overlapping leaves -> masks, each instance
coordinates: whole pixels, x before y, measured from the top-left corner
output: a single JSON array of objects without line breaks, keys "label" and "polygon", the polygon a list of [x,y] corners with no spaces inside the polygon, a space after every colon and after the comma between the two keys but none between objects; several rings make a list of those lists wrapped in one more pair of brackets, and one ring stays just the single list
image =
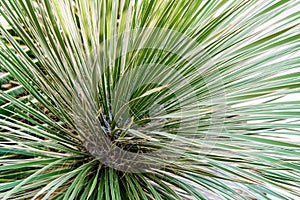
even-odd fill
[{"label": "overlapping leaves", "polygon": [[[40,1],[4,0],[0,2],[1,9],[1,37],[0,54],[1,66],[0,81],[1,85],[0,136],[0,199],[228,199],[294,199],[300,196],[299,185],[300,175],[299,154],[299,101],[292,99],[293,95],[299,94],[299,74],[300,22],[299,1],[242,1],[192,1],[188,0],[106,1],[79,0],[75,1],[44,0]],[[111,137],[124,148],[138,143],[144,151],[158,146],[166,137],[181,143],[171,143],[167,148],[178,156],[176,162],[168,163],[164,168],[150,170],[146,173],[126,173],[110,168],[94,158],[82,143],[82,136],[75,127],[73,115],[74,86],[79,77],[92,71],[86,63],[96,50],[102,52],[107,64],[113,63],[111,70],[100,73],[98,95],[93,99],[99,111],[99,121],[105,124],[110,115],[110,93],[113,86],[127,69],[144,64],[153,63],[171,66],[178,70],[187,69],[182,73],[191,77],[195,68],[206,74],[205,79],[193,77],[191,84],[195,89],[192,94],[201,100],[217,97],[224,90],[226,100],[220,123],[215,121],[210,124],[209,117],[219,112],[219,105],[209,104],[196,111],[203,114],[196,131],[189,133],[190,127],[185,127],[186,135],[175,136],[165,129],[154,137],[148,132],[144,133],[131,131],[128,137]],[[113,36],[129,30],[147,27],[157,27],[177,31],[193,39],[210,58],[203,58],[192,67],[175,55],[160,50],[146,49],[129,53],[121,59],[116,58],[116,52],[127,51],[129,38],[122,38],[123,44],[105,43]],[[136,93],[134,98],[139,100],[130,103],[136,118],[133,122],[145,120],[148,113],[144,110],[155,97],[171,107],[177,104],[166,97],[164,87],[148,86]],[[211,125],[224,127],[208,137],[203,137]],[[184,87],[179,87],[177,92],[183,95],[191,93]],[[213,65],[207,68],[205,64],[206,60],[213,60]],[[158,38],[150,41],[156,45],[162,41]],[[191,120],[190,114],[180,120]],[[187,53],[193,49],[187,48]]]}]

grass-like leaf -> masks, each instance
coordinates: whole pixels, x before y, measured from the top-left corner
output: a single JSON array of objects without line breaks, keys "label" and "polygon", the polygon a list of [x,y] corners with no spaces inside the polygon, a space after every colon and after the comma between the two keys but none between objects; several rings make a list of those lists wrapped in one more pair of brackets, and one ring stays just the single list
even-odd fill
[{"label": "grass-like leaf", "polygon": [[184,0],[98,0],[1,0],[0,8],[0,199],[59,199],[70,200],[103,199],[107,200],[158,199],[300,199],[300,174],[299,99],[292,99],[300,93],[299,75],[300,67],[300,1],[264,0],[206,1]]}]

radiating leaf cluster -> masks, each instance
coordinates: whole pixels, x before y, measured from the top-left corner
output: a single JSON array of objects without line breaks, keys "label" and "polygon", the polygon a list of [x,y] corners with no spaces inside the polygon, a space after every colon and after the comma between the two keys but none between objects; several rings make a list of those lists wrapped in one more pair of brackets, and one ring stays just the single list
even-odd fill
[{"label": "radiating leaf cluster", "polygon": [[[0,5],[0,168],[0,199],[61,199],[65,200],[88,199],[122,200],[128,199],[296,199],[300,197],[300,148],[299,125],[300,101],[291,98],[300,93],[300,0],[221,0],[217,1],[173,0],[64,0],[1,0]],[[163,148],[175,155],[176,160],[164,160],[159,157],[155,162],[162,163],[163,167],[150,169],[142,173],[130,173],[115,169],[94,158],[83,142],[85,138],[84,130],[78,130],[78,116],[84,121],[100,123],[103,134],[107,132],[112,142],[125,150],[142,154]],[[126,32],[144,28],[156,28],[175,31],[195,42],[196,46],[165,35],[157,35],[150,31],[148,35],[139,34],[126,36]],[[78,87],[87,93],[94,112],[76,116],[74,107],[78,94]],[[146,44],[155,47],[164,46],[189,55],[184,57],[162,49],[141,48]],[[139,88],[134,87],[138,80],[161,80],[161,84],[147,84]],[[140,72],[141,66],[155,63],[148,74]],[[93,64],[95,53],[99,53],[96,68]],[[168,73],[168,69],[178,72],[180,76]],[[128,100],[113,104],[115,98]],[[130,108],[129,116],[122,111],[126,107]],[[165,66],[164,70],[155,70],[157,66]],[[117,35],[122,35],[118,40],[110,40]],[[136,76],[125,76],[130,71]],[[78,111],[86,111],[82,105]],[[131,90],[132,96],[126,98]]]}]

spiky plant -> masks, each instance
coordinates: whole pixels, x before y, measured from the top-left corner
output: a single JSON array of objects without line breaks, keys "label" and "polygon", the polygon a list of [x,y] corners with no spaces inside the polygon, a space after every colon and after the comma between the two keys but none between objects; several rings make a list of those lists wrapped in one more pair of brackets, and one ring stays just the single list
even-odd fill
[{"label": "spiky plant", "polygon": [[0,199],[52,199],[75,200],[177,199],[300,199],[300,185],[299,100],[294,99],[300,88],[300,24],[299,0],[119,0],[0,0],[1,21],[0,70]]}]

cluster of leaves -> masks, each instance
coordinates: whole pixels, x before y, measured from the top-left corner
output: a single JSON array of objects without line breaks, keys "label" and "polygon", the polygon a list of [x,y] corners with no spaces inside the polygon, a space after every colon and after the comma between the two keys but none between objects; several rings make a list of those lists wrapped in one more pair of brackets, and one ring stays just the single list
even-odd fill
[{"label": "cluster of leaves", "polygon": [[[83,199],[103,199],[108,200],[143,199],[294,199],[300,196],[300,171],[299,102],[289,96],[300,93],[300,21],[299,0],[229,0],[209,1],[181,0],[65,0],[1,0],[0,5],[0,87],[0,199]],[[162,164],[161,168],[154,167],[138,173],[119,170],[95,158],[84,143],[88,132],[78,126],[78,118],[83,121],[94,122],[96,118],[102,132],[108,134],[112,142],[119,147],[136,154],[150,152],[164,148],[165,152],[174,154],[176,158],[172,161],[157,157],[156,163]],[[141,28],[158,28],[175,31],[197,43],[196,47],[168,35],[160,35],[155,32],[138,33],[109,41],[116,35]],[[78,87],[87,93],[92,112],[74,116],[85,109],[74,109],[74,101],[78,103]],[[133,48],[141,43],[141,37],[149,47],[165,45],[189,56],[181,57],[163,49]],[[151,63],[166,66],[167,71],[153,67],[145,73],[138,73],[140,66]],[[136,84],[139,79],[160,80],[162,84],[145,84],[136,89]],[[95,52],[100,52],[96,68],[90,61]],[[130,106],[130,114],[122,113],[125,106]],[[113,104],[114,99],[128,100]],[[181,76],[166,72],[177,71]],[[128,71],[135,76],[124,76]]]}]

